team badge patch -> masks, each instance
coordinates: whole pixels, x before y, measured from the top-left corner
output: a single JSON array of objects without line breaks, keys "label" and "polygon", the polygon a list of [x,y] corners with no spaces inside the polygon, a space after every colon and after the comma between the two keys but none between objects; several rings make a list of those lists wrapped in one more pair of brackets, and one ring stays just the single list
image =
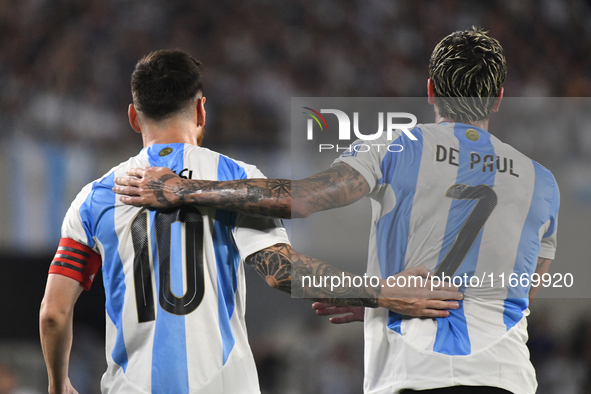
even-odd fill
[{"label": "team badge patch", "polygon": [[159,152],[159,156],[165,156],[171,153],[174,150],[170,147],[166,147]]},{"label": "team badge patch", "polygon": [[466,134],[465,132],[467,138],[472,141],[477,141],[479,140],[479,136],[478,132],[474,129],[470,129],[472,128],[466,130]]}]

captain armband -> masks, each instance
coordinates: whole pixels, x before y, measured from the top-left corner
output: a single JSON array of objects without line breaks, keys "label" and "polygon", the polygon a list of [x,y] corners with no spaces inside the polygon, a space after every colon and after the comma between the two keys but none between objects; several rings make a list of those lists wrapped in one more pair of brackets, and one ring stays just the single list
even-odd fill
[{"label": "captain armband", "polygon": [[89,290],[97,272],[101,266],[101,259],[100,255],[87,246],[83,245],[78,242],[68,238],[61,238],[58,249],[51,263],[49,270],[49,274],[59,274],[73,279],[79,282],[85,290]]}]

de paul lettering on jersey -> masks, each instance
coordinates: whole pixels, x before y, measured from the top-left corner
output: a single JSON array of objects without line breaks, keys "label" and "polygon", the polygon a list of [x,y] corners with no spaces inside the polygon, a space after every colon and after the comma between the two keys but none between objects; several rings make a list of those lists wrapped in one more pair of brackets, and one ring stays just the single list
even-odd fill
[{"label": "de paul lettering on jersey", "polygon": [[[513,159],[490,154],[484,155],[474,152],[470,152],[470,170],[480,169],[484,172],[494,172],[495,168],[498,173],[504,173],[508,171],[511,176],[519,177],[519,174],[515,172],[513,165]],[[452,147],[447,147],[437,144],[435,157],[436,162],[445,162],[450,165],[459,166],[459,150]]]}]

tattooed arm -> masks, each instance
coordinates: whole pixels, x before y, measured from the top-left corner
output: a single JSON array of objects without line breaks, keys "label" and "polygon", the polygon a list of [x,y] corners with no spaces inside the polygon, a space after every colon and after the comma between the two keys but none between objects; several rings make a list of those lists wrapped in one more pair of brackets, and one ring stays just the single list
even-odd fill
[{"label": "tattooed arm", "polygon": [[296,297],[306,298],[336,305],[355,306],[378,307],[379,287],[361,287],[349,286],[336,287],[331,290],[325,287],[303,286],[302,277],[316,278],[316,284],[325,276],[339,276],[343,275],[353,277],[353,275],[339,270],[325,263],[292,250],[288,244],[277,244],[251,255],[246,259],[246,263],[254,267],[259,275],[264,278],[268,285],[274,288],[291,294]]},{"label": "tattooed arm", "polygon": [[127,204],[155,208],[162,208],[188,204],[211,207],[247,214],[285,218],[306,217],[315,212],[348,205],[360,199],[369,193],[369,185],[360,173],[345,163],[339,163],[313,176],[300,180],[292,181],[284,179],[250,179],[218,182],[212,181],[182,179],[166,168],[155,167],[143,169],[136,168],[127,170],[128,177],[115,178],[116,185],[113,189],[117,194],[122,194],[121,201]]},{"label": "tattooed arm", "polygon": [[[327,286],[319,287],[306,284],[319,283],[325,277],[337,276],[354,277],[354,275],[347,273],[318,260],[292,250],[290,246],[285,244],[277,244],[246,257],[246,263],[254,267],[270,286],[298,297],[306,298],[333,305],[344,306],[384,307],[394,312],[412,316],[431,317],[446,317],[450,313],[445,309],[455,309],[459,307],[458,302],[444,300],[462,299],[462,294],[457,292],[455,287],[447,286],[442,290],[428,290],[428,287],[420,288],[407,287],[401,288],[381,286],[385,283],[382,279],[377,287],[365,286],[336,286],[332,289]],[[421,276],[427,276],[428,272],[425,267],[416,267],[398,274],[404,276],[414,275]],[[310,277],[313,281],[303,281],[304,276]],[[334,313],[324,313],[329,315]]]}]

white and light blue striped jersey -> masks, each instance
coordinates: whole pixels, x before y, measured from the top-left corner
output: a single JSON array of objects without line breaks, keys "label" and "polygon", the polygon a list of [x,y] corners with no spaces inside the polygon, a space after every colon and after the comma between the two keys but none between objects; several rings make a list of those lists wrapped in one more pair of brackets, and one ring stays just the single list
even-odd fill
[{"label": "white and light blue striped jersey", "polygon": [[83,188],[67,212],[62,228],[62,237],[72,239],[100,254],[106,298],[106,352],[108,368],[101,381],[102,393],[204,393],[260,393],[254,360],[248,342],[245,321],[245,283],[243,261],[250,254],[278,243],[289,243],[285,230],[277,220],[252,217],[209,208],[185,206],[168,210],[149,210],[122,204],[112,189],[115,177],[124,176],[127,168],[154,166],[167,167],[183,177],[207,180],[228,180],[265,177],[256,167],[237,161],[207,149],[187,144],[156,144],[144,149],[136,156],[110,170],[105,176]]},{"label": "white and light blue striped jersey", "polygon": [[458,310],[452,310],[448,318],[428,319],[409,318],[381,309],[367,309],[365,328],[365,393],[394,393],[405,388],[420,390],[457,385],[476,385],[500,387],[515,393],[534,393],[537,385],[527,346],[528,282],[510,284],[509,279],[533,274],[538,257],[554,259],[559,201],[558,187],[551,172],[482,129],[459,123],[421,124],[411,130],[416,142],[399,132],[393,141],[382,140],[354,143],[358,148],[343,153],[335,162],[347,163],[362,174],[369,185],[373,215],[368,260],[368,274],[386,277],[396,274],[407,268],[423,265],[437,274],[464,278],[461,288],[465,296]]}]

